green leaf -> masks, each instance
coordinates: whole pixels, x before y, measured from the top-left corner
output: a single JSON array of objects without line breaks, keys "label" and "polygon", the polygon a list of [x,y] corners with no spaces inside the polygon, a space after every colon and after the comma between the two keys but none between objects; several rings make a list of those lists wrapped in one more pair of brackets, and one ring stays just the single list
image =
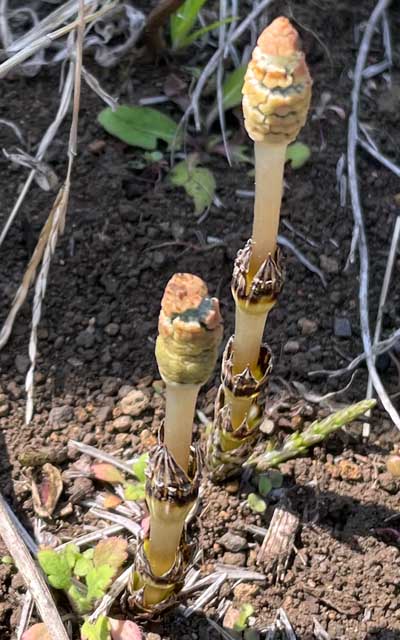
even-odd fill
[{"label": "green leaf", "polygon": [[124,487],[124,496],[126,500],[133,501],[144,500],[145,496],[145,484],[142,482],[135,483],[127,483]]},{"label": "green leaf", "polygon": [[127,550],[128,544],[125,539],[118,537],[111,537],[99,542],[94,549],[93,561],[94,567],[100,567],[104,565],[108,565],[115,569],[119,569],[127,559],[128,555]]},{"label": "green leaf", "polygon": [[133,463],[132,467],[135,475],[140,482],[144,483],[146,480],[146,474],[145,474],[148,463],[149,456],[148,453],[144,453]]},{"label": "green leaf", "polygon": [[235,18],[232,16],[222,20],[218,21],[214,21],[214,22],[199,29],[193,32],[181,41],[180,48],[188,46],[207,33],[214,30],[219,28],[222,25],[231,23]]},{"label": "green leaf", "polygon": [[300,142],[294,142],[287,147],[286,156],[286,161],[289,161],[291,163],[291,167],[296,170],[302,167],[307,161],[311,155],[311,151],[309,147],[305,144]]},{"label": "green leaf", "polygon": [[52,549],[43,549],[38,552],[38,560],[40,565],[47,576],[51,586],[58,589],[68,589],[71,583],[71,570],[65,553],[56,551]]},{"label": "green leaf", "polygon": [[86,576],[89,571],[93,568],[93,564],[92,560],[88,559],[83,556],[76,561],[76,562],[74,570],[74,574],[79,577],[81,577]]},{"label": "green leaf", "polygon": [[89,621],[85,621],[81,629],[81,640],[111,640],[110,627],[107,617],[103,616],[99,616],[94,624],[90,623]]},{"label": "green leaf", "polygon": [[252,605],[245,602],[241,607],[238,619],[234,625],[234,629],[237,631],[243,631],[246,627],[248,618],[254,613],[254,609]]},{"label": "green leaf", "polygon": [[158,139],[162,140],[170,146],[173,142],[176,147],[179,146],[180,140],[177,124],[168,116],[155,109],[148,107],[121,105],[113,112],[111,108],[107,108],[100,112],[98,120],[106,131],[129,145],[139,147],[150,151],[156,149]]},{"label": "green leaf", "polygon": [[104,596],[116,572],[114,568],[108,565],[101,565],[90,570],[86,577],[86,582],[88,589],[88,598],[95,600]]},{"label": "green leaf", "polygon": [[177,49],[183,46],[186,38],[192,29],[198,17],[198,13],[207,0],[186,0],[171,17],[170,20],[170,30],[172,45],[172,49]]},{"label": "green leaf", "polygon": [[87,588],[82,584],[79,588],[76,584],[72,584],[69,588],[67,592],[69,597],[73,602],[74,606],[78,613],[83,614],[90,612],[93,608],[93,599],[89,599],[87,593]]},{"label": "green leaf", "polygon": [[271,482],[273,490],[274,489],[278,489],[282,487],[283,483],[283,474],[277,469],[272,469],[268,472],[268,476]]},{"label": "green leaf", "polygon": [[271,480],[266,476],[260,476],[258,480],[258,490],[260,494],[264,497],[268,495],[271,491],[273,487],[272,484]]},{"label": "green leaf", "polygon": [[266,509],[266,503],[261,497],[254,493],[250,493],[247,498],[247,503],[250,509],[255,512],[258,513],[263,513]]},{"label": "green leaf", "polygon": [[216,186],[215,179],[211,171],[203,167],[196,166],[196,160],[192,154],[188,159],[177,164],[172,170],[170,174],[170,181],[176,186],[182,186],[186,191],[189,196],[193,199],[195,207],[195,214],[199,215],[212,204]]},{"label": "green leaf", "polygon": [[248,66],[240,66],[226,76],[223,85],[223,106],[226,111],[242,103],[242,89],[244,80],[244,76]]},{"label": "green leaf", "polygon": [[79,548],[74,544],[72,543],[68,543],[70,544],[67,544],[63,551],[63,554],[65,558],[70,569],[73,569],[77,560],[81,555],[79,551]]}]

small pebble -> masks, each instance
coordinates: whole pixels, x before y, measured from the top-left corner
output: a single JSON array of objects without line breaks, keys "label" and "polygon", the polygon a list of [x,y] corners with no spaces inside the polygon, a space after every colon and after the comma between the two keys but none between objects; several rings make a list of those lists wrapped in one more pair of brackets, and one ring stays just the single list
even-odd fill
[{"label": "small pebble", "polygon": [[339,273],[339,265],[338,261],[334,258],[323,255],[321,255],[320,258],[320,263],[321,269],[327,273],[331,274],[335,274]]},{"label": "small pebble", "polygon": [[352,336],[352,330],[351,323],[349,319],[345,317],[335,317],[334,322],[334,335],[337,337],[348,338]]},{"label": "small pebble", "polygon": [[287,341],[283,348],[283,352],[286,354],[294,354],[298,352],[300,348],[300,345],[298,341],[290,340],[288,341]]},{"label": "small pebble", "polygon": [[231,551],[235,554],[240,551],[247,547],[247,540],[244,538],[228,531],[223,536],[219,538],[217,542],[224,547],[227,551]]},{"label": "small pebble", "polygon": [[314,320],[306,318],[302,318],[300,319],[299,319],[297,324],[300,331],[301,331],[302,335],[307,336],[311,335],[317,331],[318,329],[318,322]]}]

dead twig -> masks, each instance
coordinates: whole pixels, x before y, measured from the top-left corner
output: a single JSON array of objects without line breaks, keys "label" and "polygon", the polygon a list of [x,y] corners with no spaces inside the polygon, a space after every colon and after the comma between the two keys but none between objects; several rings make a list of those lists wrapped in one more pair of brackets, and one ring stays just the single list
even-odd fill
[{"label": "dead twig", "polygon": [[362,81],[362,74],[365,67],[372,37],[377,23],[381,18],[384,11],[390,4],[390,0],[379,0],[367,23],[362,39],[357,57],[352,94],[352,111],[349,119],[347,155],[349,184],[355,228],[352,243],[352,251],[358,246],[360,265],[359,307],[362,338],[368,369],[373,385],[380,400],[396,426],[400,430],[400,417],[387,394],[376,369],[372,352],[371,338],[369,320],[369,304],[368,295],[369,273],[369,262],[367,241],[359,191],[356,156],[358,137],[358,122],[359,100]]},{"label": "dead twig", "polygon": [[[400,216],[398,216],[395,223],[393,234],[382,287],[380,297],[377,315],[373,343],[373,347],[376,348],[380,338],[384,308],[385,306],[388,293],[398,246],[400,234]],[[368,380],[366,399],[372,398],[373,388],[371,375],[369,375]],[[363,424],[363,437],[367,438],[370,434],[370,424],[367,422]],[[373,361],[375,364],[375,356],[372,354]],[[367,415],[371,415],[369,411]]]},{"label": "dead twig", "polygon": [[49,635],[52,640],[70,640],[45,580],[43,574],[34,561],[26,545],[20,536],[16,527],[10,515],[8,505],[0,493],[0,534],[12,557],[28,589],[31,593],[41,617],[42,621],[46,625]]}]

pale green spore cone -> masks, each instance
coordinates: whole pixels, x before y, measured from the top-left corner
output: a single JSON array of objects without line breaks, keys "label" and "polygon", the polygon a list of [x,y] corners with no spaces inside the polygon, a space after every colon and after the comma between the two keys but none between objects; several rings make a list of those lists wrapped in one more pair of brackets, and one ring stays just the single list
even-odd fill
[{"label": "pale green spore cone", "polygon": [[253,454],[244,464],[244,466],[254,466],[258,472],[263,472],[272,467],[275,467],[288,460],[307,452],[309,448],[321,442],[331,434],[342,427],[365,414],[376,405],[376,400],[372,399],[370,400],[364,400],[334,413],[319,421],[314,422],[302,432],[296,432],[287,438],[282,447],[278,449]]},{"label": "pale green spore cone", "polygon": [[200,385],[206,382],[214,369],[218,353],[218,349],[222,336],[222,321],[219,310],[218,299],[209,297],[206,285],[200,278],[192,274],[184,273],[178,273],[171,278],[166,287],[162,301],[159,319],[159,335],[156,342],[156,358],[161,375],[166,383]]}]

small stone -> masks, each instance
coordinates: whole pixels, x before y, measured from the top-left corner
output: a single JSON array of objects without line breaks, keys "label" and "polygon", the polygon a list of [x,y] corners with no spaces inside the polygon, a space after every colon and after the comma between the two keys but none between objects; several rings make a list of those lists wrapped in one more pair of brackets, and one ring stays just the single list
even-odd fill
[{"label": "small stone", "polygon": [[140,434],[140,441],[144,449],[148,450],[157,444],[157,439],[148,429],[144,429]]},{"label": "small stone", "polygon": [[118,433],[115,438],[115,442],[116,446],[120,447],[129,446],[131,445],[131,438],[130,434],[126,433]]},{"label": "small stone", "polygon": [[96,418],[98,422],[103,423],[104,423],[112,417],[112,407],[108,405],[100,407],[96,409]]},{"label": "small stone", "polygon": [[345,317],[335,317],[334,322],[334,335],[337,337],[348,338],[352,336],[352,330],[351,323],[349,319]]},{"label": "small stone", "polygon": [[120,380],[117,378],[110,377],[105,380],[102,385],[102,391],[105,395],[109,396],[113,396],[117,394],[120,387]]},{"label": "small stone", "polygon": [[339,265],[338,261],[334,258],[323,255],[321,255],[320,258],[320,263],[321,269],[327,273],[331,274],[335,274],[339,273]]},{"label": "small stone", "polygon": [[1,417],[5,417],[8,415],[9,411],[9,404],[7,398],[3,395],[5,394],[0,394],[0,419]]},{"label": "small stone", "polygon": [[21,396],[22,392],[20,388],[15,381],[11,381],[7,386],[7,390],[11,396],[15,399],[19,399]]},{"label": "small stone", "polygon": [[74,413],[73,408],[67,405],[65,405],[58,407],[54,407],[50,412],[48,421],[50,426],[55,430],[62,429],[66,424],[74,419]]},{"label": "small stone", "polygon": [[258,584],[246,583],[241,583],[234,588],[233,592],[236,599],[242,603],[248,601],[252,598],[258,593],[260,588]]},{"label": "small stone", "polygon": [[161,636],[158,634],[151,632],[150,632],[146,634],[146,640],[161,640]]},{"label": "small stone", "polygon": [[74,412],[76,420],[80,423],[83,424],[87,421],[89,416],[88,415],[87,411],[82,407],[77,407]]},{"label": "small stone", "polygon": [[236,624],[239,620],[240,614],[240,610],[232,606],[230,606],[227,610],[223,619],[223,626],[224,628],[234,630]]},{"label": "small stone", "polygon": [[134,390],[134,387],[130,385],[122,385],[119,390],[118,393],[118,397],[121,399],[128,395],[130,392]]},{"label": "small stone", "polygon": [[317,321],[306,318],[302,318],[300,319],[299,319],[297,324],[300,331],[301,331],[302,335],[307,336],[311,335],[317,331],[318,329],[318,323]]},{"label": "small stone", "polygon": [[141,390],[135,390],[131,391],[121,400],[120,405],[123,415],[129,415],[133,417],[139,416],[149,405],[149,400],[148,396],[144,394]]},{"label": "small stone", "polygon": [[296,354],[300,349],[300,345],[298,341],[292,340],[288,340],[290,341],[287,341],[283,348],[283,352],[286,354]]},{"label": "small stone", "polygon": [[245,566],[246,562],[246,554],[242,552],[236,553],[231,552],[227,551],[228,552],[225,552],[222,558],[222,562],[225,564],[235,566],[241,567]]},{"label": "small stone", "polygon": [[93,155],[98,155],[103,152],[106,146],[106,141],[101,139],[97,139],[88,144],[88,149]]},{"label": "small stone", "polygon": [[235,553],[239,552],[247,547],[247,543],[246,539],[238,535],[232,533],[228,531],[221,537],[216,541],[220,544],[228,551]]},{"label": "small stone", "polygon": [[18,372],[22,375],[23,375],[27,372],[30,365],[30,360],[28,356],[22,354],[18,354],[15,359],[15,366]]},{"label": "small stone", "polygon": [[110,336],[111,337],[118,335],[120,329],[119,324],[115,323],[112,322],[107,325],[104,330],[106,334]]},{"label": "small stone", "polygon": [[125,432],[129,430],[132,424],[132,420],[130,416],[126,415],[122,415],[113,421],[113,426],[114,430],[121,433]]},{"label": "small stone", "polygon": [[398,483],[389,472],[384,472],[386,473],[381,473],[378,477],[378,481],[381,488],[388,493],[393,494],[397,493],[398,487]]},{"label": "small stone", "polygon": [[90,349],[88,348],[94,347],[93,346],[95,342],[95,336],[92,330],[88,329],[85,330],[80,332],[77,337],[76,340],[77,345],[85,349]]},{"label": "small stone", "polygon": [[230,494],[236,494],[239,489],[239,481],[237,480],[232,480],[228,482],[227,483],[225,486],[226,491]]}]

